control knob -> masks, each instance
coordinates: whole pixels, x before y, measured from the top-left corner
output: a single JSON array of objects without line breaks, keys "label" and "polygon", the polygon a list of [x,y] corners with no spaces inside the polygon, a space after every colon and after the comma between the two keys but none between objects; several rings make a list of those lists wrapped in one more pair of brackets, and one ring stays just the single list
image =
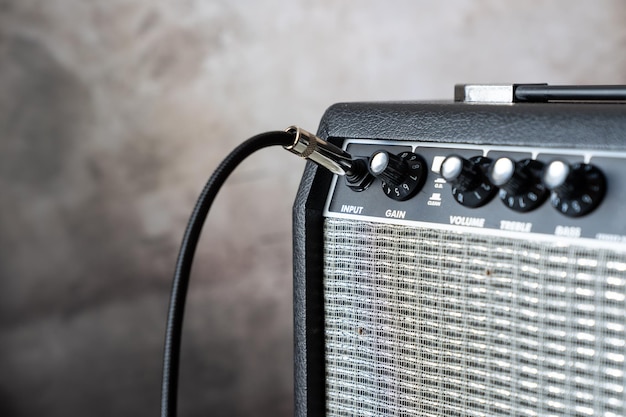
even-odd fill
[{"label": "control knob", "polygon": [[452,185],[452,193],[457,202],[464,206],[472,208],[480,207],[490,201],[498,189],[487,178],[486,173],[492,161],[488,158],[482,156],[478,156],[466,159],[456,155],[451,155],[442,162],[440,173],[443,178]]},{"label": "control knob", "polygon": [[373,176],[382,180],[382,189],[387,196],[398,201],[403,201],[408,199],[415,195],[423,186],[425,182],[427,173],[426,164],[425,160],[420,156],[411,152],[405,152],[395,155],[383,150],[374,153],[371,157],[369,163],[369,171]]},{"label": "control knob", "polygon": [[552,191],[550,199],[552,206],[565,215],[569,217],[580,217],[594,210],[601,203],[606,191],[606,181],[602,172],[596,167],[590,164],[578,163],[572,165],[560,160],[554,160],[547,165],[543,177],[543,181],[547,188]]},{"label": "control knob", "polygon": [[506,206],[515,211],[522,212],[528,212],[540,206],[547,198],[549,193],[541,180],[544,164],[534,159],[526,159],[516,162],[509,158],[505,157],[496,160],[489,169],[488,175],[492,183],[500,188],[499,195],[500,198]]}]

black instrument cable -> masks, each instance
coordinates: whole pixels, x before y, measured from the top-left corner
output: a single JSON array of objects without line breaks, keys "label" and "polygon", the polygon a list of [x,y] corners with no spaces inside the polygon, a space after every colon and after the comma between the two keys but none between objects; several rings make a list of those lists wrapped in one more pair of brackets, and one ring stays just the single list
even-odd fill
[{"label": "black instrument cable", "polygon": [[258,150],[268,147],[280,145],[293,153],[310,160],[338,175],[345,175],[348,182],[361,186],[364,179],[369,176],[363,160],[353,160],[348,153],[304,130],[296,127],[291,127],[284,131],[275,131],[259,134],[245,141],[231,152],[221,163],[204,186],[190,217],[182,241],[176,264],[171,290],[167,320],[164,349],[161,399],[161,417],[175,417],[177,410],[177,394],[182,328],[186,298],[193,259],[203,225],[213,202],[223,184],[236,167],[247,157]]},{"label": "black instrument cable", "polygon": [[260,134],[249,139],[233,150],[221,163],[207,182],[200,195],[192,212],[185,231],[178,256],[171,289],[164,348],[161,402],[161,417],[176,417],[178,377],[182,328],[186,297],[192,264],[196,248],[203,225],[213,202],[223,184],[236,167],[248,156],[260,149],[276,145],[289,146],[294,142],[294,134],[277,131]]}]

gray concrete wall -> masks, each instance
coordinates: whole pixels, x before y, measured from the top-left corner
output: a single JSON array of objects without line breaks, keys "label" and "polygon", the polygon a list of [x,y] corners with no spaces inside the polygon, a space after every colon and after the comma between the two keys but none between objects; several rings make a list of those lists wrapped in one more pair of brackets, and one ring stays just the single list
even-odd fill
[{"label": "gray concrete wall", "polygon": [[[273,1],[115,0],[92,2],[81,0],[0,0],[0,416],[67,416],[156,415],[158,411],[162,342],[170,279],[181,234],[198,192],[216,164],[239,142],[256,133],[296,124],[313,131],[326,106],[338,101],[450,98],[456,82],[626,83],[626,6],[620,0],[503,2],[494,0],[416,1]],[[202,238],[190,290],[182,360],[180,409],[183,416],[291,415],[292,403],[290,209],[303,163],[277,148],[255,155],[240,168],[220,195]]]}]

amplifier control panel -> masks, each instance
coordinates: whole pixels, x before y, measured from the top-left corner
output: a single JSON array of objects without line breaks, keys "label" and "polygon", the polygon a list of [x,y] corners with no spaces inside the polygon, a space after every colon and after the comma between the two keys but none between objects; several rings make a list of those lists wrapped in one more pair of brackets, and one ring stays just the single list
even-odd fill
[{"label": "amplifier control panel", "polygon": [[327,202],[325,216],[331,217],[359,218],[405,224],[427,224],[445,228],[471,228],[496,233],[520,233],[562,238],[585,238],[603,242],[626,244],[626,216],[621,215],[626,208],[626,153],[575,149],[530,148],[511,146],[493,146],[400,142],[348,139],[343,148],[355,158],[363,158],[373,179],[368,187],[357,191],[338,177],[334,179]]}]

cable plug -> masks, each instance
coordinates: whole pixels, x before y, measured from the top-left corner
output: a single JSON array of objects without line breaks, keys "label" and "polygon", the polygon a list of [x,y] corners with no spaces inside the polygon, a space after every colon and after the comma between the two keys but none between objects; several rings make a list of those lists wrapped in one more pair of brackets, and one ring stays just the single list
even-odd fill
[{"label": "cable plug", "polygon": [[284,146],[284,148],[301,157],[310,160],[337,175],[344,176],[349,187],[355,191],[363,191],[371,184],[374,178],[369,172],[367,158],[353,158],[349,153],[309,132],[296,126],[291,126],[285,131],[294,135],[294,142],[290,145]]}]

